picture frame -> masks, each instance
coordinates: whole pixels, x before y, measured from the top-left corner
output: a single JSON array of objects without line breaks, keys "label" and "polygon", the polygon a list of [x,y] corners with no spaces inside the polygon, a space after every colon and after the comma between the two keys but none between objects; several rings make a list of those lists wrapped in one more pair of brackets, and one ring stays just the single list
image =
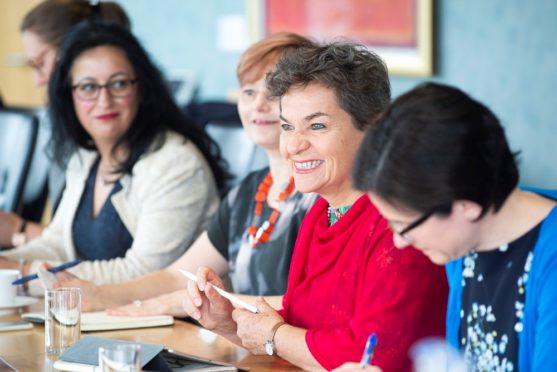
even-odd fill
[{"label": "picture frame", "polygon": [[433,24],[434,0],[246,0],[246,5],[251,43],[273,33],[281,31],[290,31],[311,37],[320,42],[327,42],[347,39],[364,45],[378,54],[385,60],[391,75],[415,76],[424,77],[434,74],[433,45]]}]

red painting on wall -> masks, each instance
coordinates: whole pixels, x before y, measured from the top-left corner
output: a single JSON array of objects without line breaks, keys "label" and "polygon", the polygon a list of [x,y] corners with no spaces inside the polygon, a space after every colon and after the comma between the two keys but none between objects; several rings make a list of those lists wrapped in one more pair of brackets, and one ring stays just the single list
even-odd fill
[{"label": "red painting on wall", "polygon": [[383,57],[388,65],[390,73],[395,74],[427,76],[432,74],[433,70],[432,32],[433,0],[250,0],[248,8],[254,33],[259,38],[280,31],[289,31],[312,37],[318,41],[325,42],[348,39],[368,47]]},{"label": "red painting on wall", "polygon": [[334,1],[312,0],[267,0],[265,6],[265,20],[266,34],[282,31],[295,31],[304,35],[308,35],[320,40],[331,40],[341,37],[346,37],[365,45],[392,46],[399,46],[411,47],[416,45],[416,21],[415,12],[416,0],[346,0]]}]

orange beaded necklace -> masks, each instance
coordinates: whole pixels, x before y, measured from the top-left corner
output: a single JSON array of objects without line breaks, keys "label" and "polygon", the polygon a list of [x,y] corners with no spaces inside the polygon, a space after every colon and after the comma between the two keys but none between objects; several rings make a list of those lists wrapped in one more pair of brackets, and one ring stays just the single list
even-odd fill
[{"label": "orange beaded necklace", "polygon": [[252,223],[248,230],[248,238],[252,248],[257,248],[258,243],[265,243],[268,241],[280,214],[281,204],[294,192],[294,180],[292,176],[287,184],[285,182],[277,199],[279,205],[278,209],[272,208],[271,214],[267,220],[263,222],[259,228],[257,227],[259,224],[263,210],[264,203],[266,203],[268,193],[273,181],[271,173],[268,173],[258,187],[255,196],[255,202],[254,215]]}]

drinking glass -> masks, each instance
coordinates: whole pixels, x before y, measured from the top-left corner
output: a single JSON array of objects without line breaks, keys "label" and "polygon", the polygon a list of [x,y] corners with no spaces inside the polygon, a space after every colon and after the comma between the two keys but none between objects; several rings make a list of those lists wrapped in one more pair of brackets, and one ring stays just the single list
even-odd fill
[{"label": "drinking glass", "polygon": [[48,356],[58,356],[64,351],[74,344],[80,338],[81,324],[80,320],[81,310],[81,294],[79,288],[61,288],[57,289],[49,289],[45,291],[45,350]]},{"label": "drinking glass", "polygon": [[140,345],[125,343],[127,344],[121,343],[100,347],[99,350],[99,366],[101,372],[137,372],[141,371],[141,360],[140,356],[141,352],[141,347]]}]

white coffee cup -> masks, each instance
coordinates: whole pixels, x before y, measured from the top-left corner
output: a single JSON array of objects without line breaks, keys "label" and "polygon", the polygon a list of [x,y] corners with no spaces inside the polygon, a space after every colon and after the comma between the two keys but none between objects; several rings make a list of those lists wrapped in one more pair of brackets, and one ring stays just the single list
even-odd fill
[{"label": "white coffee cup", "polygon": [[12,282],[19,278],[20,273],[18,270],[10,269],[0,269],[0,307],[7,307],[15,305],[16,302],[17,286],[12,284]]}]

